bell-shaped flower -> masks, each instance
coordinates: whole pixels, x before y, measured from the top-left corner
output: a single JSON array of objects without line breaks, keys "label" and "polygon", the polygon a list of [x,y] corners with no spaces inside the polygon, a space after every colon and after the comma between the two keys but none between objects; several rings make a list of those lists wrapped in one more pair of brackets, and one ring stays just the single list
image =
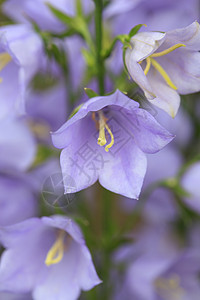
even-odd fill
[{"label": "bell-shaped flower", "polygon": [[183,197],[184,202],[191,208],[195,211],[200,214],[200,188],[199,184],[200,172],[200,162],[196,162],[188,168],[188,169],[183,176],[181,182],[181,184],[184,189],[188,194],[188,195]]},{"label": "bell-shaped flower", "polygon": [[1,121],[0,124],[0,164],[1,172],[9,170],[25,171],[30,167],[33,162],[35,158],[36,152],[36,142],[31,131],[29,129],[27,125],[23,120],[15,118],[8,118]]},{"label": "bell-shaped flower", "polygon": [[[29,0],[7,0],[3,5],[3,12],[7,15],[12,19],[18,22],[27,22],[28,17],[29,18],[38,24],[41,29],[53,32],[60,32],[65,30],[65,27],[62,22],[55,17],[49,8],[47,4],[49,4],[66,14],[72,17],[76,15],[76,5],[77,1],[61,0],[53,1],[55,0],[33,0],[35,1]],[[90,13],[94,8],[94,3],[90,0],[82,0],[83,11],[86,13]]]},{"label": "bell-shaped flower", "polygon": [[0,119],[16,111],[22,113],[24,112],[24,107],[25,91],[28,84],[37,71],[41,64],[43,49],[42,41],[36,33],[32,30],[30,26],[26,25],[9,25],[0,28],[0,108]]},{"label": "bell-shaped flower", "polygon": [[0,241],[6,249],[2,255],[0,269],[0,291],[18,293],[25,293],[32,292],[33,299],[38,300],[50,299],[48,300],[63,299],[74,300],[79,298],[81,290],[89,290],[101,282],[97,275],[88,249],[78,226],[71,220],[62,216],[51,216],[53,217],[33,218],[14,225],[0,228]]},{"label": "bell-shaped flower", "polygon": [[63,149],[61,153],[61,165],[66,193],[71,193],[72,191],[66,178],[72,177],[76,185],[74,192],[79,191],[93,184],[98,180],[102,186],[109,190],[131,198],[138,198],[142,185],[146,169],[146,158],[145,153],[154,153],[160,150],[174,138],[171,134],[157,123],[150,113],[143,109],[139,108],[139,103],[132,100],[118,90],[114,94],[107,96],[100,96],[92,98],[83,104],[77,113],[68,120],[59,130],[52,134],[53,145],[58,148]]},{"label": "bell-shaped flower", "polygon": [[130,48],[127,48],[125,56],[126,65],[131,76],[136,83],[142,88],[147,99],[157,106],[164,110],[173,117],[176,115],[180,104],[180,94],[187,94],[199,91],[200,89],[200,53],[198,52],[200,49],[200,31],[198,22],[195,22],[185,28],[173,30],[165,33],[157,32],[142,32],[138,33],[131,38]]}]

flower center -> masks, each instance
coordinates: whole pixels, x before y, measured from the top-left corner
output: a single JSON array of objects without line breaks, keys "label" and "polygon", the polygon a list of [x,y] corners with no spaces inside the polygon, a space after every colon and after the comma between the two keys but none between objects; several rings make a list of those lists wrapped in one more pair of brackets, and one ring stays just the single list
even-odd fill
[{"label": "flower center", "polygon": [[171,300],[179,300],[183,299],[184,291],[184,290],[180,285],[180,278],[176,273],[169,278],[159,278],[155,281],[155,285],[158,290],[158,293],[164,298],[162,299]]},{"label": "flower center", "polygon": [[[144,74],[147,75],[150,69],[151,65],[158,71],[165,81],[172,89],[177,90],[177,88],[170,78],[169,76],[163,68],[154,58],[163,56],[173,51],[178,48],[182,47],[186,47],[184,46],[186,45],[178,43],[180,44],[175,44],[175,45],[165,50],[160,52],[154,53],[148,57],[146,59],[146,66],[144,70]],[[138,62],[141,63],[142,61]]]},{"label": "flower center", "polygon": [[[114,142],[114,136],[111,130],[107,124],[106,121],[107,121],[102,111],[99,111],[98,114],[99,118],[98,122],[95,117],[95,112],[93,112],[92,117],[92,118],[95,122],[99,131],[99,136],[97,141],[98,145],[103,146],[105,146],[105,150],[107,153],[112,146],[113,146]],[[110,136],[111,141],[109,142],[111,143],[107,144],[106,134],[106,130]]]},{"label": "flower center", "polygon": [[53,245],[48,252],[45,260],[45,264],[48,266],[59,263],[62,259],[64,254],[65,246],[64,240],[66,235],[66,232],[62,230],[60,230],[57,238]]},{"label": "flower center", "polygon": [[[4,69],[8,63],[13,59],[11,57],[8,53],[4,52],[2,53],[0,53],[0,71]],[[0,83],[1,83],[3,79],[0,77]]]}]

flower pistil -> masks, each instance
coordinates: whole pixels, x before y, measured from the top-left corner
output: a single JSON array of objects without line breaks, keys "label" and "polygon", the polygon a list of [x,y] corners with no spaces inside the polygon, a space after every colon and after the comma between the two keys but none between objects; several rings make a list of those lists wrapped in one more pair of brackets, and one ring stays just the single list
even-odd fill
[{"label": "flower pistil", "polygon": [[[160,52],[154,53],[153,54],[146,58],[146,66],[144,70],[144,74],[147,75],[150,69],[151,65],[157,70],[166,82],[172,89],[177,90],[177,88],[170,78],[169,76],[163,68],[154,58],[163,56],[173,51],[178,48],[182,47],[186,47],[184,46],[186,45],[179,43],[165,50]],[[142,61],[138,62],[141,63],[142,63]]]},{"label": "flower pistil", "polygon": [[[113,146],[114,142],[114,136],[111,130],[108,125],[107,125],[105,116],[104,116],[102,111],[100,111],[98,112],[99,118],[99,135],[97,143],[101,146],[105,146],[105,150],[107,153],[112,146]],[[111,142],[110,143],[106,145],[107,141],[106,139],[105,128],[110,136],[111,140]]]}]

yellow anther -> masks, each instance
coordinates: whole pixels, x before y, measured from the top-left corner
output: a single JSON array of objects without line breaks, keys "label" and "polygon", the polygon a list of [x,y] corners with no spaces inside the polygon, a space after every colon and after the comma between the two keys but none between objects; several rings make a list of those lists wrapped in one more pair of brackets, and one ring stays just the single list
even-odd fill
[{"label": "yellow anther", "polygon": [[108,152],[109,151],[109,147],[110,148],[113,146],[114,142],[114,137],[112,132],[108,126],[109,125],[105,124],[105,127],[109,134],[111,138],[111,142],[107,145],[106,144],[105,151]]},{"label": "yellow anther", "polygon": [[[151,65],[151,63],[154,67],[161,75],[169,86],[175,90],[177,90],[177,88],[170,78],[169,76],[166,72],[161,66],[154,58],[155,57],[160,57],[165,55],[181,47],[186,47],[184,46],[186,45],[179,43],[167,49],[160,52],[154,53],[148,57],[146,59],[146,66],[144,70],[144,74],[147,75],[150,69]],[[139,63],[140,65],[142,61],[139,61]]]},{"label": "yellow anther", "polygon": [[176,44],[173,46],[163,51],[155,53],[154,53],[149,57],[158,57],[163,56],[173,51],[178,48],[183,47],[187,46],[186,45],[179,43],[177,44]]},{"label": "yellow anther", "polygon": [[152,58],[151,59],[151,63],[154,67],[161,75],[169,86],[175,90],[177,90],[177,88],[171,80],[167,73],[165,71],[157,61]]},{"label": "yellow anther", "polygon": [[100,146],[104,146],[107,142],[105,135],[105,122],[104,117],[102,112],[100,110],[99,115],[99,133],[98,142],[97,142]]},{"label": "yellow anther", "polygon": [[0,71],[12,60],[11,56],[7,53],[5,52],[4,52],[0,54]]},{"label": "yellow anther", "polygon": [[[102,146],[106,145],[105,150],[107,152],[109,151],[109,147],[110,148],[113,146],[114,142],[114,137],[112,132],[108,125],[106,123],[106,118],[104,116],[102,111],[100,111],[98,112],[99,116],[99,134],[98,141],[97,143],[101,146]],[[107,145],[106,144],[107,142],[105,134],[105,128],[109,134],[111,138],[111,142]]]},{"label": "yellow anther", "polygon": [[150,57],[147,57],[146,60],[146,64],[147,62],[146,67],[144,71],[144,73],[146,76],[151,66],[151,61]]},{"label": "yellow anther", "polygon": [[45,260],[45,264],[48,266],[59,263],[62,259],[64,254],[64,239],[66,234],[65,231],[60,231],[58,236],[55,242],[48,252]]}]

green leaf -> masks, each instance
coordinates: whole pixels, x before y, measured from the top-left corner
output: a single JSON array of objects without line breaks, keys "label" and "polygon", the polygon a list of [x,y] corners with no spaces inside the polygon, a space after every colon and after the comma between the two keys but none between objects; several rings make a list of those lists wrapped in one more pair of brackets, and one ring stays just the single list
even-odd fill
[{"label": "green leaf", "polygon": [[91,98],[99,96],[98,94],[91,89],[89,88],[84,88],[84,90],[88,97]]},{"label": "green leaf", "polygon": [[81,104],[74,109],[69,117],[69,119],[70,119],[79,111],[83,104]]},{"label": "green leaf", "polygon": [[69,27],[74,27],[74,18],[67,15],[58,9],[53,6],[49,3],[46,3],[46,4],[54,15],[55,15],[57,19],[58,19],[65,24],[71,26]]},{"label": "green leaf", "polygon": [[130,30],[129,35],[130,38],[136,34],[140,29],[142,26],[148,27],[147,26],[146,24],[139,24],[135,26]]},{"label": "green leaf", "polygon": [[130,39],[129,35],[125,34],[121,35],[119,35],[115,37],[110,47],[108,48],[110,49],[105,50],[102,55],[104,58],[104,59],[108,58],[111,54],[117,42],[118,41],[119,41],[124,45],[128,45]]}]

